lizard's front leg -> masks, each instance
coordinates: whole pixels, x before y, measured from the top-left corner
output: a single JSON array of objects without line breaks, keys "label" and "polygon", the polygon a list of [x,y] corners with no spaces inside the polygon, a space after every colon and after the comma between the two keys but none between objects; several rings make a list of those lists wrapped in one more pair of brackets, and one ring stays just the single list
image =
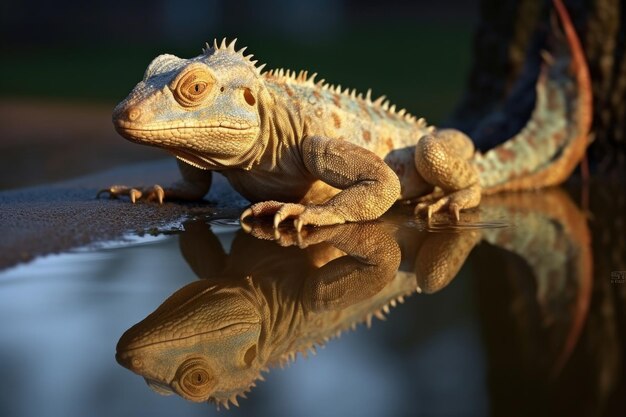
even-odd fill
[{"label": "lizard's front leg", "polygon": [[302,145],[302,157],[305,166],[314,177],[342,191],[320,205],[284,203],[271,201],[254,204],[242,214],[242,220],[248,216],[274,215],[274,226],[277,227],[286,218],[293,218],[296,229],[300,230],[305,225],[328,225],[376,219],[386,212],[400,196],[400,183],[396,175],[383,160],[370,151],[343,140],[314,136],[303,138]]},{"label": "lizard's front leg", "polygon": [[426,211],[429,220],[432,214],[447,208],[457,221],[460,219],[460,211],[478,206],[481,196],[478,173],[471,161],[474,151],[473,143],[466,135],[459,131],[452,129],[444,129],[434,134],[422,137],[417,144],[415,154],[415,166],[422,177],[429,183],[437,187],[433,194],[425,196],[415,209],[415,213]]},{"label": "lizard's front leg", "polygon": [[97,197],[103,194],[109,194],[110,198],[117,198],[121,196],[128,196],[133,203],[139,200],[150,201],[156,200],[161,204],[165,199],[193,201],[202,199],[209,189],[211,184],[212,176],[211,171],[203,170],[194,167],[184,162],[177,160],[182,179],[168,186],[162,186],[157,184],[150,186],[133,187],[124,185],[114,185],[108,188],[98,191]]}]

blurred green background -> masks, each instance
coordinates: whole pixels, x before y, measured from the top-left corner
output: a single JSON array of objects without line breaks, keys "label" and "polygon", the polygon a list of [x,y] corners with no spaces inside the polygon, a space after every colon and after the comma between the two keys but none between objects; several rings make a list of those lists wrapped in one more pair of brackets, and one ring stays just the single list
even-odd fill
[{"label": "blurred green background", "polygon": [[135,161],[165,156],[159,151],[127,143],[114,132],[110,122],[110,111],[141,78],[147,65],[156,55],[167,52],[186,57],[198,56],[205,42],[217,38],[238,38],[238,46],[244,46],[269,68],[306,69],[333,83],[363,91],[371,87],[374,96],[385,94],[398,106],[436,123],[442,123],[461,96],[471,61],[472,32],[477,23],[478,3],[458,0],[428,1],[399,1],[275,0],[271,1],[185,0],[140,1],[129,4],[118,0],[83,2],[68,0],[50,2],[28,0],[1,4],[0,28],[3,63],[0,68],[0,189],[53,181]]}]

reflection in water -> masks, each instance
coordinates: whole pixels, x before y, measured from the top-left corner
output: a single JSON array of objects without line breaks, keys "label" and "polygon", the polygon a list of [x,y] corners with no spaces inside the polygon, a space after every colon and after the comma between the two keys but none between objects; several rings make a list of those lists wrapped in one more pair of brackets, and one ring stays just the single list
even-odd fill
[{"label": "reflection in water", "polygon": [[[520,199],[528,199],[523,195],[510,195],[502,202],[517,218],[537,232],[508,237],[485,234],[494,245],[477,252],[473,260],[477,269],[488,268],[504,271],[499,281],[477,273],[476,285],[485,345],[490,364],[491,409],[494,415],[624,415],[623,390],[615,391],[624,373],[623,363],[624,321],[620,322],[615,310],[620,308],[618,296],[623,287],[611,285],[609,273],[600,274],[597,267],[608,259],[603,251],[596,251],[597,260],[591,260],[590,237],[585,218],[569,199],[556,190],[539,198],[532,198],[532,211]],[[604,241],[603,245],[620,245],[620,240]],[[613,262],[611,268],[623,268],[623,263]],[[501,204],[498,198],[489,203]],[[608,217],[619,221],[620,216]],[[597,212],[608,213],[606,208]],[[512,252],[520,256],[506,255]],[[624,253],[623,243],[619,249]]]},{"label": "reflection in water", "polygon": [[[119,363],[144,377],[152,389],[162,394],[175,393],[191,401],[211,401],[227,407],[250,390],[269,368],[288,363],[299,353],[303,355],[360,323],[370,325],[373,317],[383,318],[395,304],[414,292],[435,293],[451,282],[476,244],[482,240],[521,257],[527,265],[525,273],[511,270],[512,291],[505,307],[495,299],[488,303],[513,314],[514,329],[502,329],[504,334],[523,333],[521,350],[529,367],[552,377],[557,376],[568,361],[577,342],[587,314],[591,285],[591,258],[585,217],[560,189],[539,194],[515,194],[486,198],[473,221],[477,225],[482,219],[505,219],[513,224],[509,227],[480,229],[469,227],[433,233],[400,226],[391,215],[388,221],[308,229],[300,236],[289,232],[276,236],[270,226],[256,224],[237,234],[228,256],[208,225],[201,221],[187,223],[179,241],[182,254],[196,274],[202,279],[181,288],[145,319],[128,330],[119,340],[116,357]],[[501,314],[501,309],[487,314]]]},{"label": "reflection in water", "polygon": [[[577,342],[588,311],[592,281],[592,264],[589,233],[584,216],[561,190],[552,190],[538,198],[531,198],[525,194],[512,194],[490,198],[488,206],[508,211],[508,216],[521,228],[526,229],[526,233],[512,232],[491,233],[490,229],[484,232],[485,239],[494,245],[519,256],[530,270],[523,268],[509,267],[504,278],[510,280],[513,290],[513,298],[509,301],[519,328],[519,333],[523,335],[525,362],[536,367],[540,364],[548,374],[553,376],[559,373],[571,354]],[[528,276],[535,276],[532,281]],[[552,354],[547,354],[546,349]]]}]

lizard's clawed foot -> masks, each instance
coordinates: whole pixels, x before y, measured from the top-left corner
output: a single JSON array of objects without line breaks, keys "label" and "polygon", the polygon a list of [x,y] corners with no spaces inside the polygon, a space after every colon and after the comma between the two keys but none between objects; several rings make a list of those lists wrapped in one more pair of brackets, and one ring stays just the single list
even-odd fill
[{"label": "lizard's clawed foot", "polygon": [[291,229],[283,229],[275,228],[266,222],[257,222],[249,224],[242,222],[242,230],[258,239],[273,241],[282,247],[297,246],[304,249],[307,245],[306,243],[309,231],[305,229],[298,232]]},{"label": "lizard's clawed foot", "polygon": [[432,203],[440,199],[445,196],[444,191],[439,188],[435,188],[432,192],[421,197],[420,197],[415,201],[419,204],[424,203]]},{"label": "lizard's clawed foot", "polygon": [[147,201],[158,201],[160,205],[163,203],[165,196],[165,191],[160,185],[156,185],[149,187],[130,187],[122,185],[115,185],[97,192],[96,198],[99,198],[103,194],[108,194],[110,198],[118,198],[122,196],[128,196],[133,204],[140,200]]},{"label": "lizard's clawed foot", "polygon": [[478,206],[481,197],[480,188],[477,186],[471,186],[471,187],[453,192],[435,200],[435,199],[428,196],[416,205],[414,212],[416,216],[425,212],[429,222],[435,213],[441,212],[447,209],[457,222],[460,221],[460,214],[461,210],[472,208]]},{"label": "lizard's clawed foot", "polygon": [[255,222],[253,223],[242,223],[242,229],[247,233],[258,239],[273,241],[279,245],[285,247],[296,246],[302,249],[318,244],[327,242],[347,229],[344,229],[355,225],[339,225],[332,227],[320,227],[303,229],[299,231],[289,228],[275,228],[267,222]]},{"label": "lizard's clawed foot", "polygon": [[285,203],[274,201],[268,201],[254,204],[243,212],[239,220],[243,223],[247,217],[263,217],[273,215],[273,225],[276,230],[285,219],[293,219],[294,226],[299,233],[305,225],[313,225],[317,226],[339,224],[345,223],[345,220],[339,215],[334,213],[329,208],[321,206],[312,206],[293,203]]}]

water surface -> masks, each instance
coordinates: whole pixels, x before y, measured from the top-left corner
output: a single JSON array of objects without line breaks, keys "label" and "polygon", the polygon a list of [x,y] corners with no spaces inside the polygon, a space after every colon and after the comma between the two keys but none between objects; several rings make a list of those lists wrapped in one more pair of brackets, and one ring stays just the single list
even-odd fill
[{"label": "water surface", "polygon": [[[605,190],[592,193],[590,207],[582,208],[559,189],[544,192],[501,196],[484,201],[479,211],[465,215],[460,226],[453,226],[444,219],[429,226],[412,218],[408,207],[398,207],[378,222],[306,230],[299,236],[288,226],[275,233],[266,222],[251,223],[243,231],[233,219],[188,218],[182,231],[46,257],[0,272],[0,361],[3,376],[0,394],[0,416],[215,415],[234,415],[362,415],[623,415],[626,284],[623,279],[624,251],[623,197]],[[190,390],[180,389],[182,375],[193,358],[205,372]],[[202,402],[189,402],[190,392]],[[147,317],[168,299],[167,306]]]}]

